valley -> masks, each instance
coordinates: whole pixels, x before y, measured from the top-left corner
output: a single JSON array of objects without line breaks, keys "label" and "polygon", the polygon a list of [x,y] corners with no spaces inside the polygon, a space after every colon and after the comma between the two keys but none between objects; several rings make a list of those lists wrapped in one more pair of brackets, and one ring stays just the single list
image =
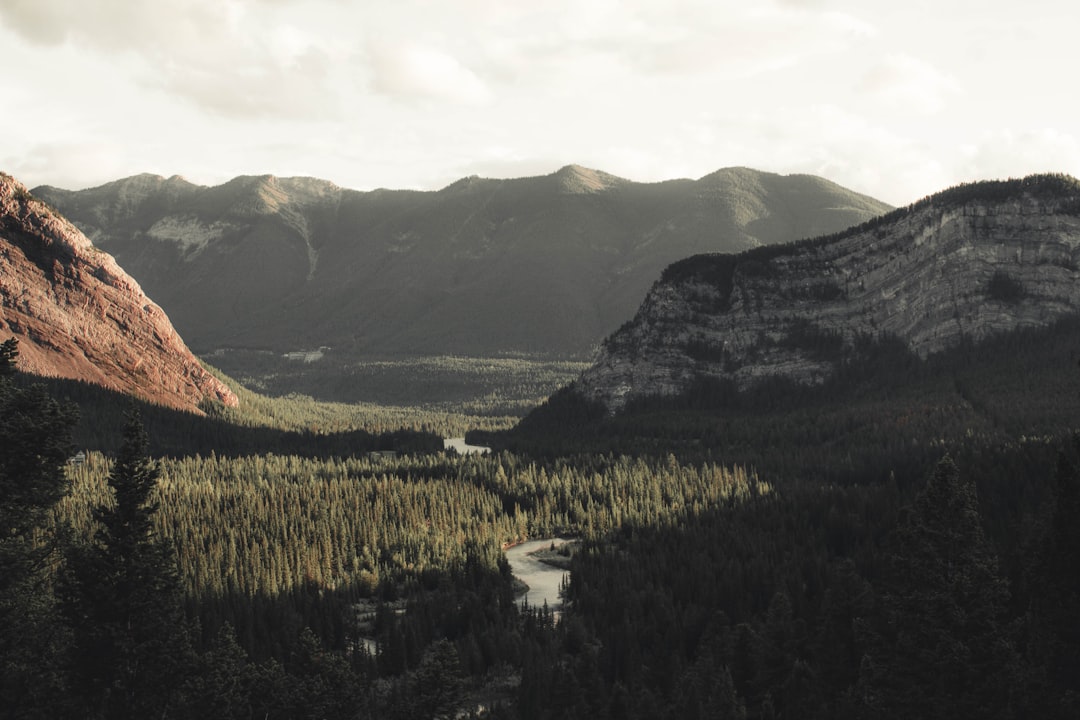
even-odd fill
[{"label": "valley", "polygon": [[[468,398],[482,398],[491,391],[462,371],[410,396],[409,386],[424,383],[438,358],[552,363],[563,380],[578,371],[561,372],[558,363],[588,363],[601,340],[628,317],[667,264],[700,251],[734,251],[839,230],[889,210],[890,206],[812,175],[776,175],[744,168],[726,168],[695,180],[640,183],[571,164],[549,175],[514,179],[463,178],[436,192],[380,190],[358,193],[315,178],[240,177],[217,187],[196,186],[179,177],[140,175],[78,192],[40,186],[31,191],[68,218],[101,249],[113,255],[161,306],[196,353],[226,372],[274,395],[296,392],[330,400],[411,403],[466,382]],[[276,366],[271,359],[297,349],[333,348],[326,359],[305,368]],[[380,363],[417,361],[416,378],[404,379]]]},{"label": "valley", "polygon": [[[468,177],[436,193],[351,193],[316,179],[241,178],[216,189],[145,175],[79,193],[8,185],[3,232],[3,318],[0,360],[0,521],[0,617],[11,630],[0,644],[3,697],[51,717],[77,717],[89,705],[132,716],[381,718],[1072,717],[1076,694],[1076,512],[1080,512],[1080,446],[1076,442],[1080,356],[1080,182],[1062,175],[964,185],[875,217],[873,202],[818,179],[728,169],[699,180],[643,185],[572,165],[552,175],[507,182]],[[46,332],[47,309],[114,340],[92,372],[46,372],[38,361],[78,354]],[[623,286],[612,280],[631,256],[645,281]],[[180,359],[202,396],[165,373]],[[124,360],[122,338],[135,337],[141,363]],[[348,243],[322,232],[329,226],[355,229]],[[573,552],[551,554],[552,538],[572,539]],[[142,286],[162,291],[160,316]],[[185,402],[164,402],[158,391],[176,388]],[[531,587],[523,608],[514,575]],[[639,254],[663,244],[677,257]],[[123,276],[127,257],[142,275]]]},{"label": "valley", "polygon": [[269,396],[304,395],[320,401],[424,408],[478,415],[521,417],[560,387],[576,379],[588,366],[588,362],[537,357],[476,357],[460,356],[358,357],[329,347],[315,360],[308,362],[295,360],[277,352],[223,349],[202,355],[205,361],[255,391]]}]

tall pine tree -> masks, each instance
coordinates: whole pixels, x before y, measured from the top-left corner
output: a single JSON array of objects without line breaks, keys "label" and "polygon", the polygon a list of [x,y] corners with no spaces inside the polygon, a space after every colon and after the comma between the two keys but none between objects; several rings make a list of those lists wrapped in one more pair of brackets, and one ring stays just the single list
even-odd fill
[{"label": "tall pine tree", "polygon": [[157,507],[151,496],[159,476],[159,467],[146,456],[147,438],[136,410],[129,413],[122,446],[107,479],[114,501],[94,509],[99,528],[93,541],[73,545],[69,550],[64,593],[65,607],[74,631],[71,664],[73,688],[91,717],[114,718],[163,717],[183,701],[180,692],[192,661],[174,552],[170,545],[153,532],[153,516]]},{"label": "tall pine tree", "polygon": [[981,527],[974,481],[963,477],[950,457],[943,458],[896,531],[882,605],[883,622],[862,665],[858,694],[869,718],[989,718],[1010,716],[1017,656],[1009,636],[1002,625],[1008,599],[1008,587],[998,572],[997,560]]},{"label": "tall pine tree", "polygon": [[1028,583],[1031,588],[1028,622],[1029,633],[1027,653],[1033,672],[1030,692],[1031,712],[1049,718],[1075,718],[1080,716],[1080,589],[1080,448],[1080,435],[1076,435],[1060,454],[1047,516],[1043,521],[1035,552],[1028,566]]},{"label": "tall pine tree", "polygon": [[52,400],[40,385],[22,386],[16,380],[15,364],[18,353],[17,341],[12,338],[0,344],[0,629],[0,702],[6,717],[30,718],[55,716],[57,701],[64,693],[56,659],[67,639],[55,611],[48,566],[54,553],[55,537],[50,531],[48,513],[71,488],[63,467],[70,452],[70,433],[76,419],[75,409]]}]

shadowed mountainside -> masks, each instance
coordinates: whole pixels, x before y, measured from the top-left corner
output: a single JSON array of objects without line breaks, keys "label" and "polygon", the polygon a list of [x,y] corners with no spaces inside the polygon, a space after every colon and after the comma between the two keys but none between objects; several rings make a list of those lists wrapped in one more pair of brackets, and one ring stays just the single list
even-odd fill
[{"label": "shadowed mountainside", "polygon": [[325,345],[352,355],[517,354],[586,358],[603,337],[630,316],[659,272],[672,261],[703,251],[733,251],[840,230],[890,209],[886,205],[813,176],[779,176],[742,168],[725,169],[697,180],[637,183],[573,165],[547,176],[505,180],[465,178],[437,192],[390,191],[355,192],[311,178],[240,177],[217,187],[198,187],[178,177],[137,176],[79,192],[40,187],[33,192],[61,210],[100,247],[114,255],[161,304],[197,353],[223,348],[257,348],[282,352]]}]

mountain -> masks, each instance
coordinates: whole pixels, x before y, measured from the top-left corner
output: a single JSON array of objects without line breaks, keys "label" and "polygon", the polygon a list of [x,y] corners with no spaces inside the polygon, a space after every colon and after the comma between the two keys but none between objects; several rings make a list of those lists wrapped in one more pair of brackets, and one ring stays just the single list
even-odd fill
[{"label": "mountain", "polygon": [[468,177],[435,192],[378,190],[359,193],[311,178],[240,177],[217,187],[196,186],[178,177],[136,176],[81,192],[39,187],[33,193],[60,209],[100,247],[111,253],[166,309],[179,331],[199,354],[230,347],[288,352],[325,346],[354,355],[513,354],[583,357],[632,313],[661,269],[676,260],[702,251],[735,251],[839,230],[889,210],[886,205],[813,176],[780,176],[742,168],[725,169],[697,180],[638,183],[575,165],[546,176],[503,180]]},{"label": "mountain", "polygon": [[607,339],[594,365],[576,382],[575,391],[615,412],[635,399],[683,394],[706,378],[744,391],[765,380],[781,378],[797,386],[819,386],[835,378],[859,347],[886,340],[922,360],[965,343],[1050,326],[1080,311],[1080,182],[1068,176],[1048,175],[1008,181],[978,183],[954,188],[841,233],[801,242],[755,249],[734,255],[716,254],[691,257],[667,267],[631,321]]},{"label": "mountain", "polygon": [[195,411],[206,398],[234,406],[238,402],[232,391],[203,369],[171,324],[168,317],[117,264],[113,257],[93,246],[78,229],[28,192],[25,186],[9,176],[0,173],[0,339],[14,335],[19,341],[18,368],[31,374],[80,380],[140,397],[165,406]]}]

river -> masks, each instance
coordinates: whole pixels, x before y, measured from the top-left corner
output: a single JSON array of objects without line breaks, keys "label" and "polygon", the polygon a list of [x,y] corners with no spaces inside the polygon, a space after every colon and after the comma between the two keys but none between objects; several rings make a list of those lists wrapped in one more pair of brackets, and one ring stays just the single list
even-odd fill
[{"label": "river", "polygon": [[561,538],[525,542],[508,549],[505,553],[513,574],[530,588],[520,601],[536,608],[542,607],[546,600],[549,610],[558,611],[562,609],[562,601],[559,595],[560,584],[567,571],[542,562],[528,554],[538,550],[548,548],[554,543],[557,547],[569,541]]},{"label": "river", "polygon": [[491,448],[483,446],[478,446],[466,444],[464,436],[460,438],[444,438],[444,449],[450,449],[452,448],[462,455],[473,454],[473,453],[486,454],[491,452]]}]

